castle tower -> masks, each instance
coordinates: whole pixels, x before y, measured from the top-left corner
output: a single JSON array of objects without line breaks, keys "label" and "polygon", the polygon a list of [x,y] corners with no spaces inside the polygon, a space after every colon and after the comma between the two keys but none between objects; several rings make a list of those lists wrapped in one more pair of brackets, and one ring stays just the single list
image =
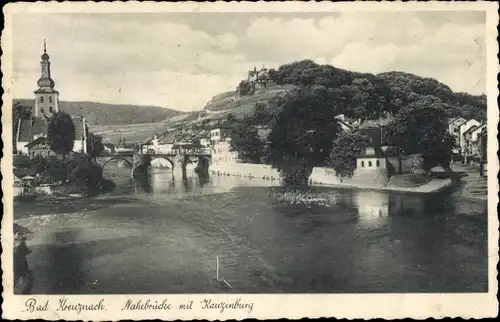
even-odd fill
[{"label": "castle tower", "polygon": [[41,57],[41,76],[37,83],[39,88],[35,92],[35,100],[34,109],[31,114],[35,117],[44,117],[42,116],[51,117],[54,112],[55,113],[59,111],[59,93],[54,89],[55,85],[54,81],[51,77],[49,56],[47,53],[45,39],[44,42],[44,52]]}]

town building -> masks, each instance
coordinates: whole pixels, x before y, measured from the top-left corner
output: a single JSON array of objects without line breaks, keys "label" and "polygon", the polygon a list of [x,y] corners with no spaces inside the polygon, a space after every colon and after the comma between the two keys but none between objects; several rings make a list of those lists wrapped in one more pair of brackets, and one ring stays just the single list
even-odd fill
[{"label": "town building", "polygon": [[464,138],[466,142],[466,157],[471,158],[477,161],[481,160],[482,148],[482,142],[481,140],[487,129],[486,124],[484,124],[478,127],[474,126],[465,133]]},{"label": "town building", "polygon": [[[55,83],[51,76],[50,59],[46,49],[46,44],[44,41],[44,51],[41,57],[41,76],[37,82],[38,88],[35,92],[35,101],[32,107],[31,116],[23,118],[19,121],[16,136],[16,148],[19,153],[28,154],[29,146],[32,150],[41,141],[33,142],[41,137],[46,137],[49,119],[56,113],[60,111],[59,97],[59,93],[55,88]],[[75,126],[75,139],[73,148],[73,152],[80,153],[87,153],[87,123],[85,117],[76,116],[72,116],[73,122]]]},{"label": "town building", "polygon": [[448,130],[452,135],[456,135],[458,137],[460,126],[466,122],[467,121],[465,118],[461,117],[454,117],[456,118],[451,118],[448,123]]},{"label": "town building", "polygon": [[49,146],[46,138],[42,136],[30,142],[26,145],[26,147],[28,151],[27,155],[31,158],[35,157],[36,156],[49,157],[55,155],[55,153],[51,150],[50,146]]},{"label": "town building", "polygon": [[145,141],[141,146],[141,152],[144,154],[170,154],[172,153],[175,141],[174,135],[169,132],[165,132],[159,135],[155,133],[152,138]]},{"label": "town building", "polygon": [[227,131],[223,129],[218,128],[210,131],[210,137],[212,156],[212,163],[235,163],[239,162],[238,156],[238,152],[231,151],[231,139],[228,135]]},{"label": "town building", "polygon": [[368,128],[359,130],[359,133],[368,137],[370,141],[368,145],[360,154],[357,158],[357,169],[362,170],[372,170],[383,169],[387,168],[385,152],[382,145],[383,132],[383,128]]},{"label": "town building", "polygon": [[480,151],[479,151],[481,159],[482,162],[487,163],[487,150],[488,150],[487,146],[488,136],[487,132],[487,128],[486,126],[479,136],[479,143]]},{"label": "town building", "polygon": [[200,141],[200,145],[204,148],[209,148],[211,146],[211,142],[210,137],[204,137],[206,138],[201,138]]},{"label": "town building", "polygon": [[474,119],[471,119],[466,121],[459,126],[459,140],[458,138],[460,153],[461,155],[466,156],[469,154],[466,150],[467,148],[467,141],[465,135],[466,132],[474,126],[477,127],[481,126],[481,122],[478,121]]},{"label": "town building", "polygon": [[335,118],[340,126],[343,132],[350,132],[353,130],[353,126],[349,123],[344,114],[340,114],[336,116],[335,117]]},{"label": "town building", "polygon": [[457,117],[455,118],[451,118],[448,123],[448,130],[455,140],[456,146],[453,150],[454,153],[460,155],[465,158],[465,162],[469,162],[473,159],[479,159],[481,147],[481,137],[486,130],[486,123],[472,119],[468,120],[462,117]]},{"label": "town building", "polygon": [[455,143],[455,146],[453,150],[453,153],[458,154],[460,154],[460,126],[462,126],[467,121],[465,118],[461,117],[454,117],[456,118],[451,118],[448,123],[448,130],[454,139]]},{"label": "town building", "polygon": [[381,184],[384,186],[388,183],[390,176],[395,173],[394,160],[387,155],[387,146],[385,145],[383,140],[384,136],[384,127],[373,127],[371,128],[364,128],[359,130],[359,133],[368,137],[369,139],[369,143],[363,151],[357,156],[356,165],[355,178],[358,180],[363,180]]}]

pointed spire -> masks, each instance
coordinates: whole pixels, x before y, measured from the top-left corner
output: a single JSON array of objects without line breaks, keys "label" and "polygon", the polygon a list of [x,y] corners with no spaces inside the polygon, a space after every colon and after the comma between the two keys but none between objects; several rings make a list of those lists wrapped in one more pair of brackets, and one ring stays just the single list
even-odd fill
[{"label": "pointed spire", "polygon": [[46,50],[46,40],[44,37],[44,53],[48,52]]}]

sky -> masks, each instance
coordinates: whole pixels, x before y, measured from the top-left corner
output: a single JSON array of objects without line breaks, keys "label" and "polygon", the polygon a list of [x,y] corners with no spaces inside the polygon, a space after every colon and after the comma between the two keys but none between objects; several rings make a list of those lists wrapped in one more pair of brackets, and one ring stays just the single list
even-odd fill
[{"label": "sky", "polygon": [[13,15],[13,93],[15,98],[32,98],[37,87],[36,82],[40,76],[40,56],[43,52],[43,40],[47,40],[47,49],[51,62],[51,71],[61,100],[161,106],[183,111],[199,110],[214,96],[222,92],[233,90],[254,66],[272,68],[298,60],[306,59],[354,71],[376,73],[391,71],[403,71],[426,77],[432,77],[450,86],[452,90],[480,94],[486,93],[485,12],[424,12],[401,12],[271,13],[109,13],[75,14],[24,13]]}]

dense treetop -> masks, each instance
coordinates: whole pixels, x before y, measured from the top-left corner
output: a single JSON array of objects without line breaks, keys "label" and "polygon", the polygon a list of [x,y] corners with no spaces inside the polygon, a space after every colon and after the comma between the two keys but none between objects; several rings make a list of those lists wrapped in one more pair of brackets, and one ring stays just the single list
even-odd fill
[{"label": "dense treetop", "polygon": [[351,117],[365,119],[374,119],[382,116],[383,112],[397,112],[404,106],[428,96],[433,96],[440,100],[440,104],[445,110],[447,117],[462,116],[466,118],[486,119],[486,95],[477,96],[466,93],[455,93],[446,85],[432,78],[426,78],[403,72],[388,72],[375,75],[367,73],[352,72],[327,65],[319,65],[310,60],[303,60],[280,66],[277,70],[271,70],[269,74],[278,84],[291,84],[302,86],[320,85],[335,90],[336,99],[341,101],[339,105],[343,106],[343,114]]}]

